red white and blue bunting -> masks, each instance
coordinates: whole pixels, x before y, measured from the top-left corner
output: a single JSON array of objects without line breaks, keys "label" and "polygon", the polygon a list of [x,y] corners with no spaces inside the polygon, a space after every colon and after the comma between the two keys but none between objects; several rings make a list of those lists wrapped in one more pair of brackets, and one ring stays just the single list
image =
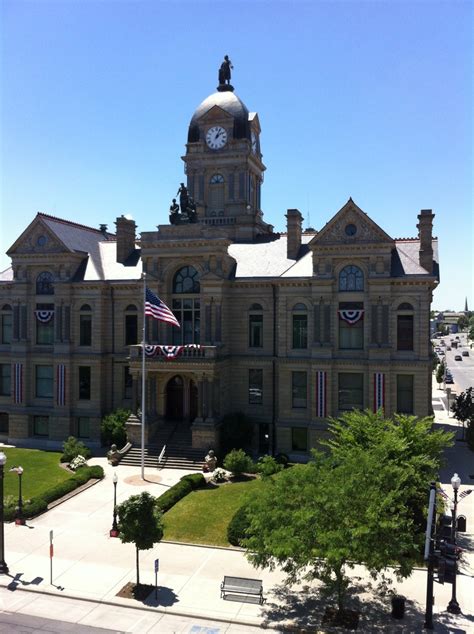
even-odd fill
[{"label": "red white and blue bunting", "polygon": [[21,404],[23,401],[23,363],[14,363],[13,366],[14,388],[13,393],[13,400],[15,404]]},{"label": "red white and blue bunting", "polygon": [[58,364],[56,371],[56,383],[57,387],[56,392],[56,400],[58,406],[65,406],[65,397],[66,375],[66,368],[64,364]]},{"label": "red white and blue bunting", "polygon": [[35,313],[37,321],[41,322],[42,323],[48,323],[53,318],[54,314],[54,310],[36,310]]},{"label": "red white and blue bunting", "polygon": [[355,324],[363,318],[364,313],[364,309],[343,309],[338,311],[339,316],[342,320],[351,325]]},{"label": "red white and blue bunting", "polygon": [[374,412],[376,412],[380,409],[384,409],[385,405],[385,374],[377,372],[374,375]]},{"label": "red white and blue bunting", "polygon": [[326,417],[327,413],[327,400],[326,396],[327,388],[327,371],[318,371],[316,374],[316,416],[320,418]]},{"label": "red white and blue bunting", "polygon": [[148,357],[153,357],[161,354],[167,359],[171,360],[177,358],[181,354],[184,349],[191,349],[198,350],[201,346],[198,344],[188,344],[186,345],[145,345],[145,355]]}]

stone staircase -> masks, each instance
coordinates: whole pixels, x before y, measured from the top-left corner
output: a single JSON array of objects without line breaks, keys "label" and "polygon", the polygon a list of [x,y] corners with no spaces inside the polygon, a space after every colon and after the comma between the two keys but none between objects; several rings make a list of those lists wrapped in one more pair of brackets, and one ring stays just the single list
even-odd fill
[{"label": "stone staircase", "polygon": [[[192,448],[192,439],[190,427],[185,423],[181,422],[175,425],[168,423],[160,423],[159,428],[145,448],[145,467],[160,469],[165,468],[201,471],[204,460],[205,450]],[[119,464],[129,466],[141,466],[141,448],[134,445]],[[166,448],[161,464],[158,459],[165,443]]]}]

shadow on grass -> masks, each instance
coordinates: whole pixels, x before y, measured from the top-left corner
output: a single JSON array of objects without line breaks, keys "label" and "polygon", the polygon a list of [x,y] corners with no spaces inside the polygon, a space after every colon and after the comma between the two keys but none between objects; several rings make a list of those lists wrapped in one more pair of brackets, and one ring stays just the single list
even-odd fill
[{"label": "shadow on grass", "polygon": [[[297,632],[301,634],[318,631],[318,628],[326,633],[348,631],[341,627],[321,625],[327,607],[334,607],[335,602],[322,595],[318,588],[304,586],[298,590],[286,585],[279,585],[266,595],[266,603],[262,607],[263,627],[275,627],[284,632]],[[391,599],[389,594],[381,592],[377,585],[370,582],[359,580],[354,582],[349,592],[346,606],[348,610],[354,610],[360,613],[358,631],[374,634],[380,632],[413,634],[426,632],[424,625],[425,615],[423,606],[406,598],[404,618],[399,620],[391,617]],[[436,632],[444,634],[466,634],[472,630],[473,617],[469,615],[456,616],[444,612],[433,616]]]}]

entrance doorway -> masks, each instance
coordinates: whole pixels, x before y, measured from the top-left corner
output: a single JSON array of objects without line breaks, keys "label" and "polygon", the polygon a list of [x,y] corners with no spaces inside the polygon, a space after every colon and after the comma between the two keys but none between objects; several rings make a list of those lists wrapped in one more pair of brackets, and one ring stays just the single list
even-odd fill
[{"label": "entrance doorway", "polygon": [[173,421],[183,420],[184,409],[183,405],[184,401],[184,383],[182,377],[178,376],[173,376],[168,382],[166,388],[166,419]]}]

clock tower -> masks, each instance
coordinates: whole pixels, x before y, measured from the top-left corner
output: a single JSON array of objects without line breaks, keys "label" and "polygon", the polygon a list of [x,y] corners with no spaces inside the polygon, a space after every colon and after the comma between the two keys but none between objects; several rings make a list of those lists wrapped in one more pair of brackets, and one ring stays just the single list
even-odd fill
[{"label": "clock tower", "polygon": [[225,231],[230,238],[239,241],[253,240],[259,235],[272,233],[273,227],[263,221],[261,206],[261,189],[265,167],[262,161],[260,142],[261,130],[258,115],[250,112],[234,91],[234,87],[225,81],[230,79],[230,69],[227,78],[223,76],[221,67],[217,91],[206,98],[197,108],[193,115],[189,126],[186,153],[183,157],[187,179],[187,190],[196,203],[198,222],[206,225],[217,226]]}]

